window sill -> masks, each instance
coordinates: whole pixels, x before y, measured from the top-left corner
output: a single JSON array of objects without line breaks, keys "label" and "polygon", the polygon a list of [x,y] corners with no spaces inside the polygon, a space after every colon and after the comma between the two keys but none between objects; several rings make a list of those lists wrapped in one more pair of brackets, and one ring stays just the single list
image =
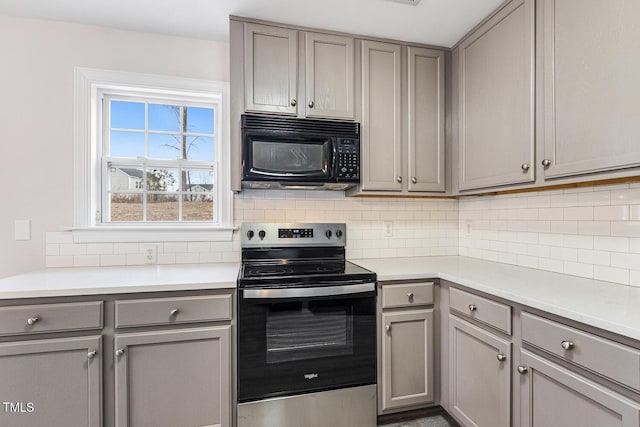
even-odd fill
[{"label": "window sill", "polygon": [[232,241],[233,232],[238,228],[230,227],[212,227],[200,226],[178,227],[165,226],[147,227],[123,226],[110,226],[107,227],[69,228],[73,236],[74,243],[113,243],[120,242],[124,243],[135,242],[156,242],[161,241],[165,242],[188,241],[210,241],[227,242]]}]

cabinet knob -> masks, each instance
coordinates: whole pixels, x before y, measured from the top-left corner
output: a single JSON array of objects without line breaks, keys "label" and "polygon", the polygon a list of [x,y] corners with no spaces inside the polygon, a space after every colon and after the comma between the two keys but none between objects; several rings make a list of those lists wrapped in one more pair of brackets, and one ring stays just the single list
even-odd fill
[{"label": "cabinet knob", "polygon": [[414,296],[413,292],[409,292],[407,295],[409,301],[412,302],[414,298]]},{"label": "cabinet knob", "polygon": [[401,176],[397,176],[396,180],[397,180],[398,183],[402,183],[402,178]]},{"label": "cabinet knob", "polygon": [[477,305],[475,304],[469,304],[468,309],[472,312],[477,310]]},{"label": "cabinet knob", "polygon": [[308,105],[310,109],[311,108],[314,108],[314,101],[310,101]]},{"label": "cabinet knob", "polygon": [[27,324],[29,325],[33,325],[37,323],[40,320],[38,316],[34,316],[27,319]]},{"label": "cabinet knob", "polygon": [[411,180],[412,183],[415,184],[418,182],[416,177],[412,177]]},{"label": "cabinet knob", "polygon": [[548,168],[551,164],[551,160],[549,159],[543,159],[541,163],[544,168]]},{"label": "cabinet knob", "polygon": [[170,311],[170,316],[172,317],[176,316],[179,312],[179,309],[175,308]]},{"label": "cabinet knob", "polygon": [[507,357],[506,355],[502,354],[497,354],[497,356],[496,356],[498,361],[502,362],[506,361]]},{"label": "cabinet knob", "polygon": [[522,172],[526,172],[530,170],[531,165],[527,163],[523,163],[521,166],[521,169],[524,171]]},{"label": "cabinet knob", "polygon": [[118,357],[122,357],[125,353],[126,352],[125,348],[121,348],[119,349],[115,352],[116,357],[117,356]]},{"label": "cabinet knob", "polygon": [[95,351],[89,351],[87,354],[88,359],[94,359],[97,354],[97,352]]},{"label": "cabinet knob", "polygon": [[528,372],[528,368],[525,366],[520,365],[520,366],[517,367],[518,374],[519,373],[523,375],[527,373]]},{"label": "cabinet knob", "polygon": [[290,104],[293,108],[294,107],[297,105],[297,100],[295,99],[291,99]]},{"label": "cabinet knob", "polygon": [[388,332],[392,331],[391,330],[391,326],[392,325],[389,324],[385,325],[385,330]]},{"label": "cabinet knob", "polygon": [[574,347],[574,343],[570,341],[564,340],[561,343],[561,347],[565,350],[572,350]]}]

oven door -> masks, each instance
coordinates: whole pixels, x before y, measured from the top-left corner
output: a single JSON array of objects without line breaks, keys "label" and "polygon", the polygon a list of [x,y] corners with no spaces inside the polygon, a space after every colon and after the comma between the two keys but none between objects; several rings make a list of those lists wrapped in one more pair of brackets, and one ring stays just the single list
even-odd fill
[{"label": "oven door", "polygon": [[245,130],[243,136],[243,179],[247,181],[287,181],[296,182],[300,181],[323,182],[331,182],[334,177],[333,168],[334,142],[332,137],[310,136],[284,132],[261,132],[253,130]]},{"label": "oven door", "polygon": [[279,396],[371,384],[376,383],[376,349],[375,282],[345,285],[267,289],[240,289],[238,302],[238,401],[244,402]]}]

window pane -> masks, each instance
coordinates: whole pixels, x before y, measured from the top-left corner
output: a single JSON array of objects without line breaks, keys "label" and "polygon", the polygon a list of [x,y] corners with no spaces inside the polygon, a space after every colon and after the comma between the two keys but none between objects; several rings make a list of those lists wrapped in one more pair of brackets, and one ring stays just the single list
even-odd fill
[{"label": "window pane", "polygon": [[144,150],[144,134],[142,133],[125,132],[117,131],[112,131],[110,139],[110,155],[113,157],[142,157],[145,155]]},{"label": "window pane", "polygon": [[158,134],[154,134],[150,133],[148,136],[148,158],[165,159],[182,159],[182,136],[178,134],[174,135]]},{"label": "window pane", "polygon": [[184,190],[188,192],[208,192],[212,191],[213,187],[213,171],[209,170],[185,170],[184,173],[185,182],[185,186]]},{"label": "window pane", "polygon": [[111,210],[111,222],[136,222],[143,221],[143,209],[142,194],[111,194],[110,200],[111,204],[110,208]]},{"label": "window pane", "polygon": [[180,106],[174,105],[152,104],[148,104],[149,116],[149,130],[180,132],[181,109]]},{"label": "window pane", "polygon": [[187,124],[186,128],[188,132],[214,134],[214,110],[209,108],[191,107],[187,107]]},{"label": "window pane", "polygon": [[213,199],[211,194],[194,194],[183,195],[183,221],[213,221]]},{"label": "window pane", "polygon": [[197,160],[210,161],[214,160],[214,143],[213,138],[208,137],[196,136],[198,137],[191,136],[187,136],[187,160]]},{"label": "window pane", "polygon": [[173,192],[179,190],[180,181],[178,171],[174,169],[156,169],[148,168],[146,174],[147,186],[147,190],[150,191]]},{"label": "window pane", "polygon": [[143,130],[145,126],[145,112],[144,103],[112,100],[110,104],[111,128],[132,129],[138,129]]},{"label": "window pane", "polygon": [[147,194],[147,221],[178,221],[178,195],[172,194],[167,195],[163,194]]},{"label": "window pane", "polygon": [[141,191],[143,190],[143,168],[116,167],[112,166],[109,169],[110,186],[109,191]]}]

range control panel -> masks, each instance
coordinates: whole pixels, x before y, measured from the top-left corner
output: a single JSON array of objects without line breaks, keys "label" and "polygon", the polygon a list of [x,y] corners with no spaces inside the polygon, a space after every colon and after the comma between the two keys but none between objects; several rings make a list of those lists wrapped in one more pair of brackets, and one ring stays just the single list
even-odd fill
[{"label": "range control panel", "polygon": [[275,247],[298,246],[346,246],[346,224],[342,223],[319,223],[309,224],[275,223],[243,223],[241,227],[241,247]]}]

